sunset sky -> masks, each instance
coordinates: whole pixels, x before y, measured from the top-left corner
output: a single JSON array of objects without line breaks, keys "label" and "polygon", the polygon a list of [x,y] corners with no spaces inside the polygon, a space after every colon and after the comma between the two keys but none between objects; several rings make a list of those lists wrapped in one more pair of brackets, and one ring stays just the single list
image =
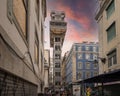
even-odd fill
[{"label": "sunset sky", "polygon": [[97,7],[97,0],[46,0],[47,2],[47,17],[45,23],[45,49],[50,49],[51,51],[51,57],[52,55],[52,48],[50,48],[49,29],[50,13],[53,10],[60,11],[64,11],[66,15],[65,21],[67,22],[67,30],[63,45],[62,51],[62,57],[66,51],[69,51],[73,43],[78,43],[83,41],[96,42],[98,41],[98,29],[97,24],[94,18],[95,18],[95,14]]}]

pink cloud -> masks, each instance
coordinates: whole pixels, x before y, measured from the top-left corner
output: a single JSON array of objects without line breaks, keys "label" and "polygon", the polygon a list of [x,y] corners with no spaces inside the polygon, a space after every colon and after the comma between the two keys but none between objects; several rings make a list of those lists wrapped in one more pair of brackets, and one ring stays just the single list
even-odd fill
[{"label": "pink cloud", "polygon": [[[65,11],[67,19],[70,20],[74,20],[80,23],[85,29],[89,29],[90,27],[90,20],[86,17],[88,16],[86,16],[80,12],[79,11],[75,11],[75,12],[69,7],[71,6],[67,6],[62,2],[58,2],[60,3],[56,2],[55,4],[55,1],[53,5],[57,5],[55,7],[55,9],[63,11]],[[79,4],[79,6],[80,6],[80,5]]]},{"label": "pink cloud", "polygon": [[[95,30],[92,26],[91,28],[91,22],[89,18],[85,15],[79,11],[76,11],[72,10],[70,6],[64,5],[66,4],[62,2],[64,1],[60,0],[62,1],[58,3],[59,2],[54,2],[50,4],[52,4],[51,6],[52,8],[54,5],[55,10],[64,11],[65,11],[66,15],[67,23],[68,23],[66,37],[65,41],[66,40],[71,41],[80,42],[84,40],[90,39],[93,40],[96,38],[93,33],[94,33],[94,29]],[[76,25],[72,25],[70,22],[70,20],[73,20],[79,23],[81,27],[82,28],[78,28]],[[84,4],[79,4],[79,7],[77,4],[76,7],[80,9],[81,6],[81,8],[84,7]],[[49,11],[51,11],[49,8],[48,12],[48,13],[50,17],[50,13]]]},{"label": "pink cloud", "polygon": [[95,36],[89,32],[86,32],[82,30],[78,30],[74,27],[76,26],[70,25],[69,27],[71,28],[68,28],[66,35],[66,39],[64,40],[78,42],[87,41],[89,38],[90,41],[95,40]]},{"label": "pink cloud", "polygon": [[[71,10],[72,9],[68,6],[65,6],[62,2],[58,3],[54,3],[56,2],[52,3],[57,6],[55,6],[56,8],[56,10],[65,11],[68,25],[67,28],[66,39],[65,40],[75,41],[75,42],[79,41],[80,42],[86,39],[90,38],[94,39],[92,38],[95,38],[93,34],[91,34],[94,29],[90,26],[90,22],[89,18],[88,18],[83,14],[79,12],[75,12],[75,15],[74,12],[75,11]],[[78,22],[79,24],[80,22],[80,26],[81,24],[84,30],[80,29],[79,29],[74,25],[70,24],[69,20],[70,22],[70,20],[74,20]],[[50,11],[52,10],[48,10],[48,14],[50,17]]]},{"label": "pink cloud", "polygon": [[[54,2],[48,1],[50,3],[47,14],[48,14],[49,19],[50,21],[50,13],[52,10],[52,9],[60,11],[64,11],[66,15],[66,18],[65,18],[68,24],[67,25],[67,30],[64,42],[63,49],[64,52],[63,53],[68,50],[70,50],[72,44],[74,43],[78,43],[84,41],[97,41],[97,37],[96,39],[97,33],[97,27],[96,29],[92,27],[94,26],[91,25],[91,19],[82,12],[77,10],[75,11],[69,6],[64,3],[63,4],[63,0],[60,0],[59,4],[58,2]],[[83,7],[84,9],[85,4],[79,3],[78,5],[74,5],[80,10],[82,10]],[[71,22],[74,23],[71,21],[74,21],[78,23],[77,27],[75,24],[71,24]],[[48,30],[47,32],[49,32]],[[78,27],[79,26],[81,27]]]},{"label": "pink cloud", "polygon": [[73,41],[76,40],[74,41],[80,40],[81,36],[77,31],[75,27],[75,26],[67,24],[69,25],[69,28],[67,28],[66,39],[67,40]]}]

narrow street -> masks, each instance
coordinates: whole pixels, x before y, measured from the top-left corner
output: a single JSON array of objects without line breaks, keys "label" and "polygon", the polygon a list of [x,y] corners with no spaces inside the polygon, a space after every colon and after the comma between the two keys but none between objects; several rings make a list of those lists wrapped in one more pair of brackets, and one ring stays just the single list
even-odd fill
[{"label": "narrow street", "polygon": [[119,9],[120,11],[119,3],[120,5],[120,0],[0,0],[0,96],[119,96],[120,86],[120,26],[120,14]]}]

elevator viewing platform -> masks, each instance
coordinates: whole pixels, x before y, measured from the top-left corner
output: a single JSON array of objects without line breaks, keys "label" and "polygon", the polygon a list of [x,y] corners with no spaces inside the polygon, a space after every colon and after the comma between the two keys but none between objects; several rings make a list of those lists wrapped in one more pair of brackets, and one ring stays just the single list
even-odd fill
[{"label": "elevator viewing platform", "polygon": [[57,35],[58,35],[62,37],[62,45],[64,40],[64,39],[67,28],[67,22],[64,21],[65,15],[66,14],[62,11],[52,11],[50,15],[51,15],[50,28],[50,44],[52,48],[54,44],[54,39],[53,38]]}]

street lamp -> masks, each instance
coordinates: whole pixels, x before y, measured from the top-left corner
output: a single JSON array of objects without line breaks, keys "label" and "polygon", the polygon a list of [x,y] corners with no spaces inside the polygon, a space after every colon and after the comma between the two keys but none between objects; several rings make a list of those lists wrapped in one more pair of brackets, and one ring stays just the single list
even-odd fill
[{"label": "street lamp", "polygon": [[[102,63],[104,63],[105,65],[106,61],[106,58],[104,58],[98,57],[98,59],[100,59]],[[96,60],[95,58],[94,63],[98,63],[98,60]]]},{"label": "street lamp", "polygon": [[100,57],[99,57],[93,61],[95,62],[93,63],[97,63],[98,65],[98,60],[99,58],[102,63],[103,70],[102,69],[103,72],[101,73],[104,73],[104,65],[103,64],[107,63],[106,62],[106,58]]}]

